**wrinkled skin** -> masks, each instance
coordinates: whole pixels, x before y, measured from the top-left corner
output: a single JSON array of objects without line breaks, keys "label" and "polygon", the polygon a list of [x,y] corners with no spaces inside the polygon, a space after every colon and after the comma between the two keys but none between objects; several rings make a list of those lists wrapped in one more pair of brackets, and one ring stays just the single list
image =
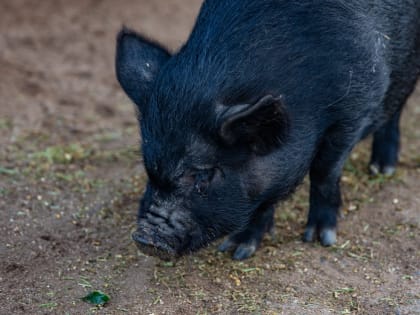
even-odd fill
[{"label": "wrinkled skin", "polygon": [[272,229],[275,203],[290,195],[308,172],[311,180],[308,223],[303,237],[305,241],[320,240],[324,246],[332,245],[336,240],[337,214],[341,203],[339,182],[343,165],[354,145],[370,133],[375,133],[370,168],[372,172],[392,173],[398,160],[399,138],[398,122],[403,105],[415,86],[420,67],[420,3],[414,0],[390,1],[380,0],[324,1],[322,5],[308,0],[298,1],[206,0],[189,39],[177,53],[171,54],[158,44],[126,28],[121,31],[117,39],[116,73],[122,87],[138,108],[144,163],[149,179],[139,207],[138,228],[133,237],[142,251],[165,258],[192,252],[229,233],[229,238],[218,248],[222,251],[233,251],[233,259],[246,259],[258,248],[264,234]]}]

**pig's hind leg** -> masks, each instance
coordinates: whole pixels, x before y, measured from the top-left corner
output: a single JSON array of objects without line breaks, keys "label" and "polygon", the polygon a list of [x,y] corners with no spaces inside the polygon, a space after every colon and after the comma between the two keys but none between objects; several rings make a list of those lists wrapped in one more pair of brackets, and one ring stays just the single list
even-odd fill
[{"label": "pig's hind leg", "polygon": [[[405,64],[403,68],[395,71],[392,75],[392,81],[387,92],[387,96],[382,107],[387,109],[387,111],[395,109],[395,113],[391,116],[389,120],[375,132],[373,136],[372,153],[369,167],[371,173],[376,174],[381,173],[385,175],[392,175],[395,171],[399,153],[400,137],[399,123],[402,110],[408,98],[412,93],[416,87],[416,83],[420,74],[420,45],[418,44],[416,50]],[[417,42],[420,43],[420,37]]]},{"label": "pig's hind leg", "polygon": [[371,173],[375,175],[379,173],[386,175],[392,175],[395,171],[396,166],[398,159],[400,139],[399,122],[401,110],[398,110],[387,123],[374,133],[372,148],[372,153],[369,168]]},{"label": "pig's hind leg", "polygon": [[243,231],[232,234],[219,246],[218,250],[222,252],[233,251],[233,259],[238,260],[242,260],[248,258],[253,255],[260,245],[262,241],[264,234],[273,228],[274,212],[274,207],[271,205],[267,207],[262,207],[257,210],[248,226]]},{"label": "pig's hind leg", "polygon": [[320,146],[317,154],[312,162],[310,170],[310,205],[307,224],[303,237],[303,241],[310,242],[319,239],[322,245],[327,246],[333,245],[336,241],[336,235],[337,217],[341,203],[340,180],[342,169],[348,155],[356,142],[356,133],[345,133],[343,128],[339,128],[327,134]]}]

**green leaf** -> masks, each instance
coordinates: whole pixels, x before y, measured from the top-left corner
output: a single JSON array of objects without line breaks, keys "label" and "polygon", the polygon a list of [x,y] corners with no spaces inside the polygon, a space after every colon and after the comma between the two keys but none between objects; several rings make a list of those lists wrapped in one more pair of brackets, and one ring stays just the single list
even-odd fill
[{"label": "green leaf", "polygon": [[96,305],[103,305],[109,301],[110,299],[110,297],[102,292],[100,291],[94,291],[82,298],[83,301]]}]

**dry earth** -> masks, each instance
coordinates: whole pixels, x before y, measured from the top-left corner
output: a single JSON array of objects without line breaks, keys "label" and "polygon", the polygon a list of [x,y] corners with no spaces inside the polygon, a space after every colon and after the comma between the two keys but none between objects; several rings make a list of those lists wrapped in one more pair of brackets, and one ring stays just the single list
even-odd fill
[{"label": "dry earth", "polygon": [[[137,201],[144,186],[145,177],[137,147],[138,133],[133,107],[120,89],[114,77],[113,66],[115,34],[123,23],[157,39],[172,49],[178,48],[187,37],[201,2],[197,0],[144,0],[34,1],[0,1],[0,314],[310,314],[420,314],[420,128],[420,89],[412,96],[402,121],[403,141],[401,161],[397,175],[392,178],[370,177],[366,174],[369,141],[360,145],[348,161],[343,178],[344,204],[337,247],[327,248],[300,242],[308,204],[306,184],[289,200],[278,207],[275,236],[266,240],[256,256],[244,262],[232,262],[228,255],[217,253],[214,246],[174,262],[165,263],[139,254],[129,237],[135,225]],[[100,309],[79,300],[92,290],[101,290],[111,296],[110,302]]]}]

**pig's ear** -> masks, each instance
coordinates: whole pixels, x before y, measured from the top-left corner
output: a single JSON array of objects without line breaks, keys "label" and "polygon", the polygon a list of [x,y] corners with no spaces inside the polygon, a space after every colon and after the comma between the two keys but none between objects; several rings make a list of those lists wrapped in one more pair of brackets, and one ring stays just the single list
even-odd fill
[{"label": "pig's ear", "polygon": [[148,101],[154,81],[162,65],[166,63],[170,56],[169,52],[156,43],[144,38],[133,31],[124,27],[117,36],[116,59],[116,73],[118,81],[128,96],[134,101],[141,111],[142,108]]},{"label": "pig's ear", "polygon": [[260,155],[267,154],[282,144],[286,139],[288,133],[289,121],[287,113],[282,101],[281,97],[275,98],[269,94],[253,104],[226,106],[219,116],[220,121],[219,134],[225,143],[230,146],[240,144],[249,146],[251,150]]}]

